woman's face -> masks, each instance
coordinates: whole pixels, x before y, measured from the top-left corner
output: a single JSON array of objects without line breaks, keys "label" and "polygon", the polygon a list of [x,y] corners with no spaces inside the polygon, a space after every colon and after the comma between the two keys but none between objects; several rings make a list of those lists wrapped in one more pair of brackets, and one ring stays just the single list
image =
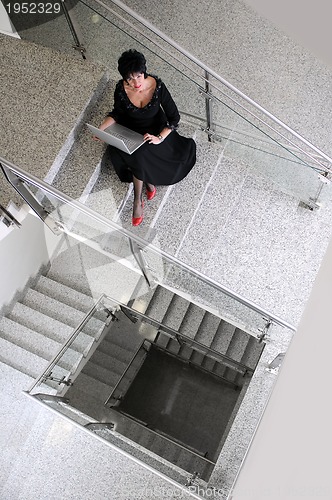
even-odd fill
[{"label": "woman's face", "polygon": [[130,75],[129,75],[126,81],[127,83],[132,89],[139,90],[142,86],[144,79],[144,74],[142,73],[134,73]]}]

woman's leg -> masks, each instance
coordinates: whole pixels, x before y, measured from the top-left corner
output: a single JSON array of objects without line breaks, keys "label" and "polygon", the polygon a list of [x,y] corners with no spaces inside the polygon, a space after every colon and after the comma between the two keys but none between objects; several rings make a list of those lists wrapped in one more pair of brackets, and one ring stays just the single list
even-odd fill
[{"label": "woman's leg", "polygon": [[155,186],[153,184],[147,183],[145,184],[147,189],[149,192],[153,192],[155,190]]},{"label": "woman's leg", "polygon": [[133,216],[133,218],[138,218],[143,216],[142,197],[142,195],[143,181],[140,180],[133,176],[134,192]]}]

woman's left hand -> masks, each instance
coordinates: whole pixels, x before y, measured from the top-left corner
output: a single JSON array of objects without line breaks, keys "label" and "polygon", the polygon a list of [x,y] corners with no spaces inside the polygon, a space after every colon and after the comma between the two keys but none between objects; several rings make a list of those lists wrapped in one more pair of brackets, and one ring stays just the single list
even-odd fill
[{"label": "woman's left hand", "polygon": [[144,140],[150,144],[152,144],[156,145],[161,143],[162,142],[159,138],[159,137],[153,135],[148,133],[144,134]]}]

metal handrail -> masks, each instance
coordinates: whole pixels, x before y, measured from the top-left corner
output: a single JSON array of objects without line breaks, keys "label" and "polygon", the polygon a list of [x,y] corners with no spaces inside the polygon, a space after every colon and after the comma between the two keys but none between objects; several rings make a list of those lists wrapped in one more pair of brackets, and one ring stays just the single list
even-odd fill
[{"label": "metal handrail", "polygon": [[296,327],[278,316],[265,309],[260,307],[251,301],[236,293],[188,265],[161,249],[157,247],[143,238],[130,232],[107,218],[66,195],[55,188],[49,185],[35,176],[23,170],[1,157],[0,158],[0,163],[3,163],[18,176],[40,189],[51,195],[86,215],[112,229],[117,231],[128,239],[134,241],[143,248],[147,248],[156,255],[161,256],[166,260],[172,264],[183,269],[192,275],[198,278],[218,291],[235,300],[253,311],[270,320],[275,324],[296,331]]},{"label": "metal handrail", "polygon": [[[138,14],[119,0],[108,0],[112,3],[128,14],[137,21],[147,28],[156,35],[202,69],[207,74],[211,75],[218,81],[272,120],[274,122],[280,126],[328,161],[332,165],[332,158],[323,152],[300,134],[295,131],[281,120],[267,110],[245,94],[201,61],[186,50],[171,38],[162,32],[151,23]],[[247,111],[253,116],[287,140],[283,135],[251,112],[229,96],[227,96]],[[117,15],[110,7],[100,0],[92,0],[113,14]],[[312,159],[314,159],[310,154],[298,148]],[[331,172],[331,170],[317,162],[326,170]],[[164,48],[159,45],[157,46],[167,52]],[[121,17],[123,21],[129,23],[125,19]],[[139,31],[137,28],[132,25],[130,26]],[[175,56],[168,53],[168,55]]]},{"label": "metal handrail", "polygon": [[[81,431],[82,431],[89,435],[93,434],[94,438],[104,444],[117,453],[127,458],[144,469],[150,472],[167,483],[181,491],[186,497],[188,494],[188,488],[184,485],[181,484],[147,463],[119,447],[91,430],[70,417],[61,412],[57,409],[50,406],[43,400],[32,395],[27,391],[23,391],[23,395],[31,399],[50,411],[57,416],[59,416],[65,421],[74,426]],[[190,497],[194,498],[197,500],[202,500],[202,496],[190,491]]]},{"label": "metal handrail", "polygon": [[[179,338],[183,339],[183,342],[190,347],[196,347],[199,352],[204,351],[205,354],[209,355],[219,362],[227,362],[232,365],[233,368],[237,368],[241,371],[254,371],[241,362],[234,360],[225,354],[220,353],[214,349],[182,333],[180,333],[174,329],[150,317],[145,314],[133,309],[118,301],[112,298],[107,296],[108,300],[122,308],[129,310],[131,315],[137,318],[137,317],[152,325],[157,329],[175,339]],[[153,344],[153,341],[147,338],[144,340]]]},{"label": "metal handrail", "polygon": [[167,441],[171,442],[171,443],[176,445],[193,455],[194,455],[208,463],[215,466],[215,462],[212,461],[202,455],[201,455],[192,449],[167,436],[161,431],[155,430],[140,422],[134,417],[120,410],[113,408],[111,409],[115,411],[124,417],[130,420],[135,422],[138,426],[143,427],[143,428]]},{"label": "metal handrail", "polygon": [[135,360],[137,355],[144,345],[145,339],[143,339],[139,346],[135,351],[123,372],[121,376],[115,385],[112,391],[106,400],[104,404],[106,406],[109,402],[112,399],[113,395],[117,389]]},{"label": "metal handrail", "polygon": [[95,312],[100,302],[107,296],[103,293],[97,301],[87,313],[78,326],[74,330],[72,333],[64,343],[61,348],[59,352],[55,355],[49,363],[46,368],[40,376],[34,381],[32,385],[28,390],[29,393],[41,382],[45,380],[46,374],[51,372],[51,371],[56,365],[66,351],[72,344],[77,337],[79,335],[86,324],[91,318]]}]

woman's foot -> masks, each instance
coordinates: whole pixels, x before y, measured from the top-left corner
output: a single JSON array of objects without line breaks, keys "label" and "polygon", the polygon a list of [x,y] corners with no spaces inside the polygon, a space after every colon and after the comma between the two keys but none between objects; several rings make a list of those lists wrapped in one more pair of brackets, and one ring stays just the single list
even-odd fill
[{"label": "woman's foot", "polygon": [[143,208],[144,204],[143,201],[141,201],[137,203],[134,203],[133,209],[132,224],[133,226],[137,226],[140,225],[143,220]]},{"label": "woman's foot", "polygon": [[154,185],[150,184],[146,184],[146,194],[147,198],[149,201],[153,199],[155,197],[156,193],[156,187]]}]

